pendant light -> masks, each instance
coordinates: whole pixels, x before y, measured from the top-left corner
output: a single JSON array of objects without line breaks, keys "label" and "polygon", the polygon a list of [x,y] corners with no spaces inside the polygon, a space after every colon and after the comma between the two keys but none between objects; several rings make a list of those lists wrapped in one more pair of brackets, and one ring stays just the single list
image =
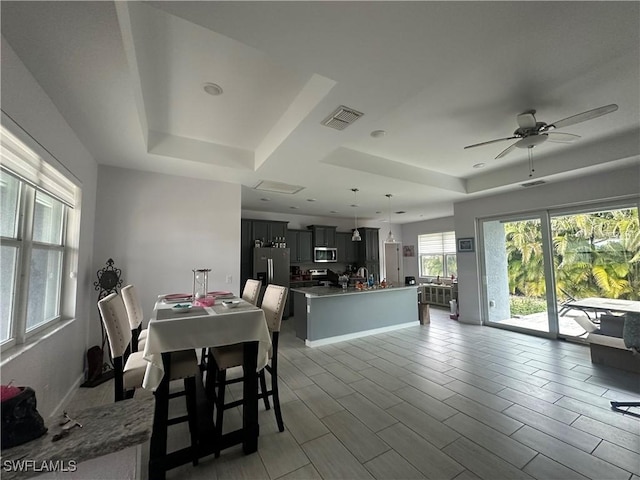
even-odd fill
[{"label": "pendant light", "polygon": [[[356,241],[361,241],[361,237],[359,232],[357,228],[357,210],[355,212],[355,222],[354,229],[351,240],[355,242]],[[354,193],[354,203],[353,207],[357,209],[357,193],[359,191],[356,187],[351,189]]]},{"label": "pendant light", "polygon": [[392,194],[388,194],[384,195],[388,198],[389,207],[388,210],[388,214],[389,230],[385,243],[396,243],[396,241],[391,230],[391,200]]}]

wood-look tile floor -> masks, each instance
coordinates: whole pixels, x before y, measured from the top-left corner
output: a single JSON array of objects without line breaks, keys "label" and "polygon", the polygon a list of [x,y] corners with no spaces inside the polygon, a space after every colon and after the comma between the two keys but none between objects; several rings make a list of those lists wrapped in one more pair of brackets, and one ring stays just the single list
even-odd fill
[{"label": "wood-look tile floor", "polygon": [[[187,465],[168,472],[167,479],[411,479],[415,478],[467,480],[476,479],[617,479],[640,480],[640,419],[610,411],[610,400],[640,400],[640,376],[591,364],[588,346],[536,337],[493,328],[467,325],[449,319],[447,310],[431,309],[431,323],[318,348],[308,348],[291,332],[292,320],[285,321],[280,344],[280,390],[285,432],[277,432],[275,416],[260,403],[259,453],[245,456],[238,447],[224,451],[219,459],[205,457],[198,467]],[[187,428],[180,425],[171,430],[172,445],[188,444]],[[225,411],[225,431],[240,426],[240,411]],[[141,477],[146,480],[146,456],[141,459]],[[237,396],[240,386],[235,384],[228,394]]]}]

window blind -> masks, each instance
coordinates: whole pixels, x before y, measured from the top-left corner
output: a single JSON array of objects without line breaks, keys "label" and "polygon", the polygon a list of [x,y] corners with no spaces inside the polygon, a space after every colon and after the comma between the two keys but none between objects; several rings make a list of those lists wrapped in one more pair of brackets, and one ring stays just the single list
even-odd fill
[{"label": "window blind", "polygon": [[76,198],[76,186],[54,167],[47,162],[42,157],[10,131],[1,123],[0,128],[0,168],[54,197],[70,207],[74,207]]},{"label": "window blind", "polygon": [[443,232],[431,234],[420,235],[418,241],[418,248],[419,254],[445,254],[456,253],[456,247],[455,232],[451,231],[452,232]]}]

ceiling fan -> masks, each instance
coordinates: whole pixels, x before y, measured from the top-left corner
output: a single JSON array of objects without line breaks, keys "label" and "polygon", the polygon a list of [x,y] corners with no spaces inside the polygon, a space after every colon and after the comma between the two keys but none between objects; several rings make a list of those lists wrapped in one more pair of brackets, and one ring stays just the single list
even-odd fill
[{"label": "ceiling fan", "polygon": [[472,148],[508,140],[519,139],[517,141],[498,154],[495,158],[498,159],[505,156],[517,147],[530,149],[547,141],[558,143],[568,143],[580,137],[579,135],[553,131],[554,130],[596,118],[600,116],[614,112],[618,109],[618,105],[611,104],[580,113],[549,124],[537,121],[535,117],[536,110],[529,110],[517,115],[517,121],[519,128],[515,130],[512,136],[465,146],[464,149]]}]

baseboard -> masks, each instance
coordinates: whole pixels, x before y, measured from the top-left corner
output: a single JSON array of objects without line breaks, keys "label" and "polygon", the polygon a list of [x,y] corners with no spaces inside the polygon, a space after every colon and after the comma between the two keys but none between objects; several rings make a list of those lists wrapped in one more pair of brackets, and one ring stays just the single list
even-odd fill
[{"label": "baseboard", "polygon": [[304,344],[309,347],[317,347],[350,340],[362,337],[383,333],[419,325],[419,323],[416,319],[416,321],[368,330],[321,339],[311,341],[307,339]]},{"label": "baseboard", "polygon": [[71,398],[76,392],[84,378],[84,372],[73,384],[72,386],[55,408],[52,412],[49,417],[51,419],[56,418],[60,415],[64,408],[69,402]]},{"label": "baseboard", "polygon": [[88,388],[92,388],[102,384],[114,378],[114,370],[110,369],[105,371],[98,377],[92,380],[88,380],[82,383],[79,387]]}]

